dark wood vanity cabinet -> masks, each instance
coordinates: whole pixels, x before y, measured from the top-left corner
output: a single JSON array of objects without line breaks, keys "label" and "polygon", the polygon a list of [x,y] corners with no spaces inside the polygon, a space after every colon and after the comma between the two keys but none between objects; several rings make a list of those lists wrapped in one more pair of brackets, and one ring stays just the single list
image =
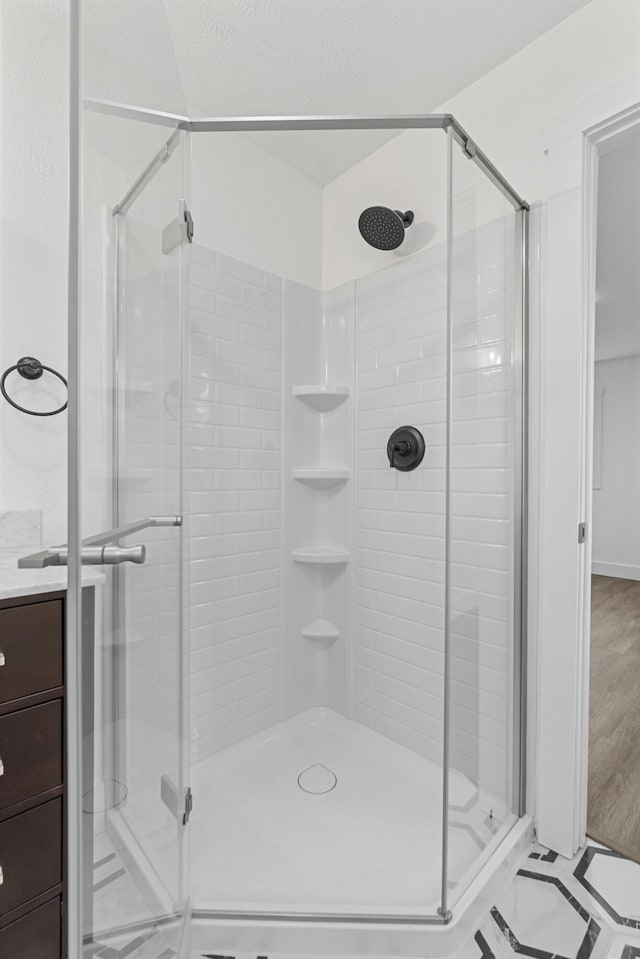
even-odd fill
[{"label": "dark wood vanity cabinet", "polygon": [[66,959],[66,937],[63,917],[65,882],[65,717],[64,646],[65,592],[52,592],[0,601],[0,958],[5,959]]}]

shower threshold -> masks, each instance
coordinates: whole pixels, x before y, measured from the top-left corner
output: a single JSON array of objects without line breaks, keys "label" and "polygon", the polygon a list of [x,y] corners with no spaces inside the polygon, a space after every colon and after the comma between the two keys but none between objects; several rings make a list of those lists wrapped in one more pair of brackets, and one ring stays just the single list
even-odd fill
[{"label": "shower threshold", "polygon": [[[442,843],[442,767],[364,726],[328,709],[313,708],[241,742],[196,765],[191,775],[196,803],[191,822],[193,916],[240,913],[290,915],[296,913],[343,916],[358,915],[436,916],[439,903]],[[457,900],[457,888],[465,888],[517,820],[496,798],[479,790],[460,772],[452,772],[450,788],[449,879],[451,901]],[[313,788],[300,788],[300,777]]]}]

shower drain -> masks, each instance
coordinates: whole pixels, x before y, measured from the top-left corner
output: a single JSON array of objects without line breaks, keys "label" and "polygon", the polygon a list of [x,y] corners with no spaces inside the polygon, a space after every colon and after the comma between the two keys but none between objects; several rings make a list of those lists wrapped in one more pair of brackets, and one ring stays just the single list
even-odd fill
[{"label": "shower drain", "polygon": [[307,793],[316,794],[323,794],[331,791],[337,786],[337,777],[333,772],[321,763],[317,763],[304,770],[299,774],[297,782],[300,788]]}]

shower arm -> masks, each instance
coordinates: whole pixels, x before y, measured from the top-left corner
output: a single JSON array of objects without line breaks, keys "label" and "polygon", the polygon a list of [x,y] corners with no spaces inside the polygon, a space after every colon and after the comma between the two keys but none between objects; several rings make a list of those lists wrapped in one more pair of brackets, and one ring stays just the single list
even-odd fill
[{"label": "shower arm", "polygon": [[[142,545],[131,547],[122,547],[115,545],[119,539],[143,529],[157,527],[182,527],[182,516],[153,516],[127,524],[82,540],[80,556],[82,565],[116,565],[126,562],[141,564],[146,561],[146,547]],[[69,546],[65,545],[51,548],[20,558],[17,564],[19,568],[44,568],[50,566],[68,566]]]}]

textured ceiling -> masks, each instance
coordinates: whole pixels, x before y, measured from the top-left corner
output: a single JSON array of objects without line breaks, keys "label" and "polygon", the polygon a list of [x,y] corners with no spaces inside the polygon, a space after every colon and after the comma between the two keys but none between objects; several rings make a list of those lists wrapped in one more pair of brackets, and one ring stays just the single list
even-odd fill
[{"label": "textured ceiling", "polygon": [[[169,28],[178,61],[187,110],[192,116],[407,113],[428,113],[588,2],[584,0],[164,0]],[[319,155],[314,139],[276,135],[260,138],[259,144],[318,181],[326,182],[381,143],[381,135],[336,139]]]}]

